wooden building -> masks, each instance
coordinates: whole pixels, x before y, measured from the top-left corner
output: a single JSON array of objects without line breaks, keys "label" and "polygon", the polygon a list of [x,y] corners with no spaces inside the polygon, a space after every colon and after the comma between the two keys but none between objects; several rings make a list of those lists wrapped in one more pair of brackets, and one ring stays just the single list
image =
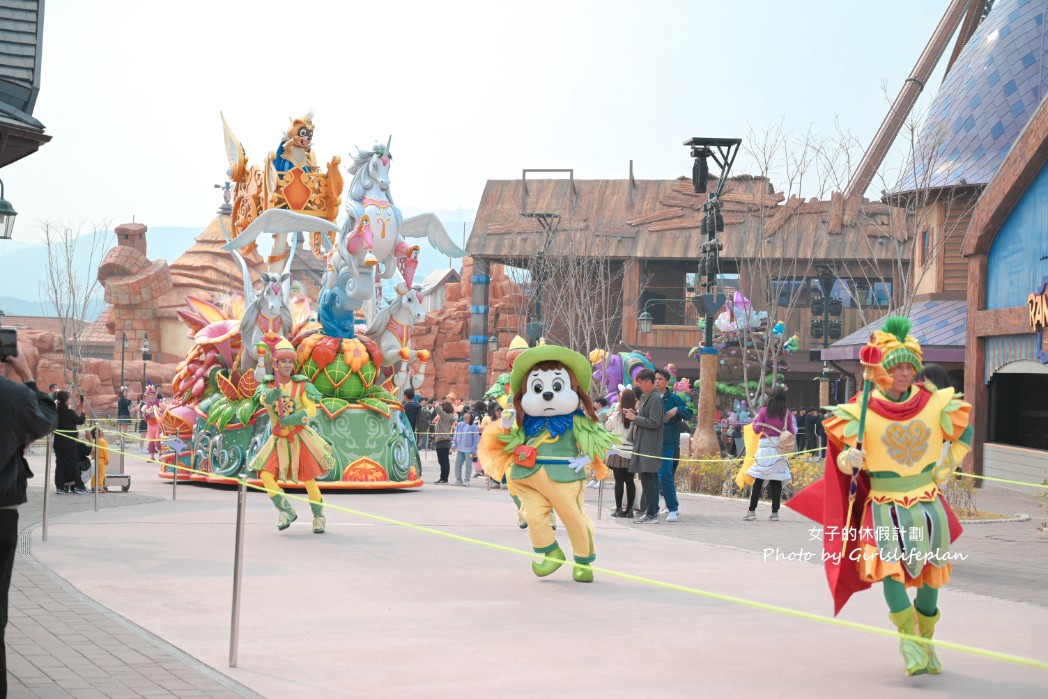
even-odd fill
[{"label": "wooden building", "polygon": [[968,314],[970,318],[966,349],[966,397],[973,405],[974,446],[973,465],[978,474],[1035,484],[1043,482],[1048,467],[1048,232],[1048,108],[1043,101],[981,197],[961,250],[968,260]]},{"label": "wooden building", "polygon": [[[692,298],[705,289],[696,287],[696,265],[703,256],[701,228],[707,194],[695,194],[691,180],[617,180],[531,179],[488,181],[466,249],[474,259],[471,375],[488,376],[485,340],[499,321],[488,318],[490,304],[482,278],[491,262],[526,269],[537,259],[567,255],[589,257],[605,261],[615,282],[603,298],[602,315],[611,322],[612,351],[632,349],[648,352],[659,367],[673,361],[683,376],[698,378],[698,362],[687,355],[702,339]],[[816,264],[831,264],[835,273],[835,294],[842,299],[842,336],[883,314],[893,297],[893,271],[908,266],[909,221],[901,212],[883,203],[834,195],[829,201],[788,199],[766,179],[744,175],[727,180],[722,194],[724,225],[719,282],[724,287],[738,288],[760,309],[787,325],[787,335],[798,334],[802,350],[793,356],[803,371],[786,373],[798,405],[815,403],[817,392],[811,381],[821,374],[822,364],[809,362],[807,350],[822,345],[812,339],[809,297],[817,287]],[[564,280],[547,279],[537,306],[529,309],[533,318],[519,317],[521,335],[528,320],[541,322],[545,337],[566,344],[571,331],[541,317],[541,304],[565,303]],[[644,309],[656,319],[651,333],[641,333],[637,319]],[[709,190],[714,191],[718,182],[711,178]],[[584,353],[595,347],[573,347]]]}]

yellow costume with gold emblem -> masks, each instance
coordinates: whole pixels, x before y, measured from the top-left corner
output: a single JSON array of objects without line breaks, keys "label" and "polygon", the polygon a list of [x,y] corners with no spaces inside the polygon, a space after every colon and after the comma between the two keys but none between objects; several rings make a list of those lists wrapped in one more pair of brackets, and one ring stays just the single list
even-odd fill
[{"label": "yellow costume with gold emblem", "polygon": [[[939,485],[945,484],[969,447],[964,439],[970,406],[957,398],[952,388],[942,389],[920,385],[912,387],[906,400],[893,401],[879,390],[873,392],[866,418],[866,437],[862,444],[866,457],[864,470],[869,477],[869,490],[860,520],[859,539],[862,553],[858,561],[859,577],[866,582],[877,582],[889,576],[911,588],[926,584],[937,588],[948,582],[950,573],[949,552],[951,529],[947,507],[940,497]],[[855,447],[858,434],[849,434],[849,424],[857,428],[860,407],[856,402],[833,408],[834,416],[825,422],[827,436],[838,446]]]},{"label": "yellow costume with gold emblem", "polygon": [[[823,556],[836,614],[854,593],[881,581],[890,619],[901,633],[900,648],[905,661],[905,675],[941,673],[942,669],[931,642],[939,617],[938,590],[950,580],[950,546],[962,529],[938,488],[947,482],[970,447],[973,430],[968,424],[971,406],[950,388],[940,389],[928,382],[909,385],[913,371],[922,371],[922,347],[909,333],[910,320],[892,316],[871,339],[866,378],[879,386],[862,402],[830,406],[832,416],[824,422],[828,443],[824,477],[792,498],[786,506],[823,524]],[[906,588],[917,588],[916,598],[912,603]],[[889,371],[907,364],[894,379]]]}]

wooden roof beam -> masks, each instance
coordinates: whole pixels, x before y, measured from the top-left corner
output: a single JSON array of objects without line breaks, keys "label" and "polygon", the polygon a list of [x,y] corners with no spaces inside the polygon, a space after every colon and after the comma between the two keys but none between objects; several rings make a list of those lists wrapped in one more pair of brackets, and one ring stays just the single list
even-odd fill
[{"label": "wooden roof beam", "polygon": [[845,190],[845,197],[864,194],[911,111],[915,103],[945,50],[947,44],[963,18],[970,4],[979,0],[952,0],[943,17],[899,93]]}]

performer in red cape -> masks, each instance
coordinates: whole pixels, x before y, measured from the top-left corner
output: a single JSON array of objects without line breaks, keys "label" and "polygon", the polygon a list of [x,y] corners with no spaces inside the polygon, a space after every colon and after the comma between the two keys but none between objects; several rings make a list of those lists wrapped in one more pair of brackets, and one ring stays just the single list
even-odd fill
[{"label": "performer in red cape", "polygon": [[[970,447],[972,428],[968,425],[971,406],[950,388],[939,388],[929,382],[914,385],[914,376],[922,369],[922,347],[909,333],[910,320],[892,316],[868,343],[880,350],[881,362],[871,368],[877,388],[869,395],[864,434],[860,434],[862,393],[848,403],[831,407],[832,416],[824,422],[828,443],[824,477],[789,500],[787,506],[823,525],[824,561],[836,616],[853,593],[881,581],[891,620],[902,634],[930,639],[927,643],[903,637],[900,642],[907,675],[941,673],[941,665],[930,642],[939,619],[938,590],[948,582],[951,571],[950,544],[961,534],[961,526],[940,492]],[[854,502],[849,506],[849,490],[854,476],[857,487]],[[907,588],[917,588],[916,600],[911,603]]]}]

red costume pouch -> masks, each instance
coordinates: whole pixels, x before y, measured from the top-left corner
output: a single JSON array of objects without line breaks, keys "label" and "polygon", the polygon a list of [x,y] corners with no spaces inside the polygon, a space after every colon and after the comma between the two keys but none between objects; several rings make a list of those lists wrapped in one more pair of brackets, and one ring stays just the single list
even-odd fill
[{"label": "red costume pouch", "polygon": [[522,467],[535,468],[538,453],[536,448],[526,445],[518,445],[513,452],[513,463]]}]

